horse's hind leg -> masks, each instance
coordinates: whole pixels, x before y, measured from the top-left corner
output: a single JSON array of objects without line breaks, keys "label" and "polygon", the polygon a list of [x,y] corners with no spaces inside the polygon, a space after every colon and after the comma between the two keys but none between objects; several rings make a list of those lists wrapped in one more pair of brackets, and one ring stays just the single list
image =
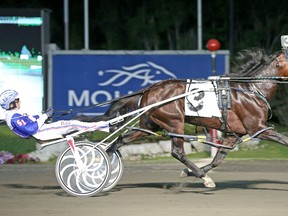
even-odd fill
[{"label": "horse's hind leg", "polygon": [[130,131],[119,136],[117,140],[113,143],[113,145],[109,147],[107,151],[110,152],[112,152],[129,143],[141,137],[142,137],[146,136],[151,135],[147,133],[142,131],[137,131],[138,130],[134,131]]},{"label": "horse's hind leg", "polygon": [[[201,169],[191,161],[189,160],[185,154],[183,145],[184,141],[182,138],[172,138],[172,148],[171,155],[182,163],[185,164],[186,167],[190,169],[193,174],[193,176],[195,176],[204,180],[204,184],[206,187],[213,188],[215,187],[215,184],[211,178]],[[183,176],[179,175],[181,176],[179,177],[185,177]]]}]

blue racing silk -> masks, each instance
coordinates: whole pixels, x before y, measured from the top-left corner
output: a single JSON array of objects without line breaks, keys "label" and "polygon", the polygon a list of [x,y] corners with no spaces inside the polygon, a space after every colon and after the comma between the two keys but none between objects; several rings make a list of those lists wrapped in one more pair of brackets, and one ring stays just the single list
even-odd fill
[{"label": "blue racing silk", "polygon": [[30,138],[33,134],[37,133],[37,132],[39,128],[37,120],[39,117],[39,115],[29,116],[30,115],[21,114],[15,111],[10,111],[6,112],[6,122],[10,129],[16,134],[23,138]]}]

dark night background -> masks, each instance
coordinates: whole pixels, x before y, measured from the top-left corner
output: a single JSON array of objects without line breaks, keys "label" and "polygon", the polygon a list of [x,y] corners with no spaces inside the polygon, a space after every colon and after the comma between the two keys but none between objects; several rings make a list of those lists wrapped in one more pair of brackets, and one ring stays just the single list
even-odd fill
[{"label": "dark night background", "polygon": [[[89,49],[94,50],[192,50],[197,49],[197,0],[96,0],[89,0]],[[230,50],[232,54],[244,48],[255,46],[264,48],[269,52],[273,52],[280,49],[280,36],[288,33],[287,0],[270,1],[264,0],[224,0],[220,1],[202,0],[202,13],[203,49],[206,49],[206,42],[211,38],[217,38],[221,44],[221,49],[226,50]],[[50,21],[50,26],[51,42],[57,44],[60,48],[64,49],[64,19],[63,0],[27,0],[23,1],[15,0],[0,0],[0,8],[45,8],[51,10]],[[69,20],[70,24],[69,29],[69,48],[74,50],[83,49],[84,45],[84,0],[69,0]]]}]

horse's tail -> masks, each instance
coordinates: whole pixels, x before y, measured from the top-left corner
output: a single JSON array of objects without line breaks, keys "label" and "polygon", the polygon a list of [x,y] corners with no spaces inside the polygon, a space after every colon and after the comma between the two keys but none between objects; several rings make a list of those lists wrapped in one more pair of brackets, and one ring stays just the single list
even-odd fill
[{"label": "horse's tail", "polygon": [[92,116],[80,115],[75,118],[78,120],[88,122],[92,122],[107,121],[117,117],[117,116],[125,114],[137,109],[139,101],[142,95],[143,94],[135,94],[137,95],[128,96],[115,101],[111,103],[111,104],[107,111],[102,115],[96,116]]}]

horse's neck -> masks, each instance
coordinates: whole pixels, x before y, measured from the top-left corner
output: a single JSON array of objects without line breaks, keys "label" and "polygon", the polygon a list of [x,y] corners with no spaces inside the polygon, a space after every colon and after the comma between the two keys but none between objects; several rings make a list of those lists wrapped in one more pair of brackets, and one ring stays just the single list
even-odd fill
[{"label": "horse's neck", "polygon": [[232,87],[236,89],[242,89],[243,91],[247,91],[256,94],[261,94],[261,96],[265,97],[266,100],[271,100],[275,94],[278,88],[278,84],[274,83],[265,82],[261,83],[232,83],[231,86]]},{"label": "horse's neck", "polygon": [[267,82],[263,83],[252,83],[250,84],[252,88],[253,88],[260,93],[268,100],[271,100],[274,96],[275,95],[278,88],[278,84],[276,83],[272,83]]},{"label": "horse's neck", "polygon": [[[268,79],[267,82],[260,82],[252,83],[250,84],[252,88],[253,88],[264,96],[267,100],[271,100],[276,93],[276,92],[278,88],[278,84],[276,83],[270,82]],[[257,76],[268,77],[279,76],[278,71],[278,70],[271,65],[264,70]]]}]

